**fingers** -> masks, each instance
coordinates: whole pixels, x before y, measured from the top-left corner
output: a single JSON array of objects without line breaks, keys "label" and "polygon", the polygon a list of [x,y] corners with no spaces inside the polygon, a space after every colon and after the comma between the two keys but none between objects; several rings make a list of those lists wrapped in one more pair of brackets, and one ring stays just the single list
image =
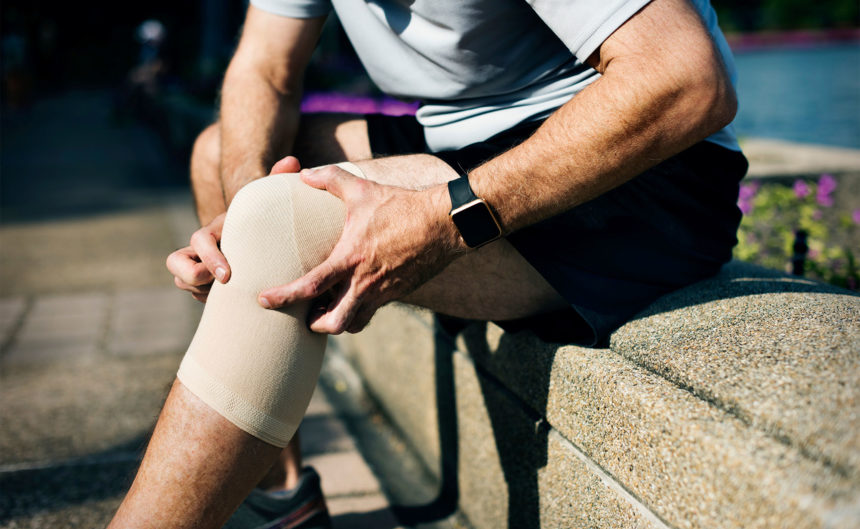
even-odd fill
[{"label": "fingers", "polygon": [[270,175],[286,173],[297,173],[302,169],[299,160],[293,156],[287,156],[274,164],[270,172]]},{"label": "fingers", "polygon": [[191,247],[186,247],[171,253],[166,260],[167,267],[174,276],[174,282],[177,287],[188,292],[198,301],[205,302],[213,280],[212,274],[199,259]]},{"label": "fingers", "polygon": [[177,277],[174,277],[174,282],[177,287],[183,290],[187,291],[193,295],[198,295],[207,296],[211,289],[212,283],[210,282],[205,284],[197,285],[193,285],[186,283]]},{"label": "fingers", "polygon": [[213,280],[216,278],[223,283],[228,281],[230,276],[230,268],[219,247],[219,243],[225,215],[221,214],[208,225],[195,232],[192,236],[190,246],[177,250],[169,255],[166,261],[167,268],[174,276],[174,282],[177,287],[188,292],[199,301],[206,301]]},{"label": "fingers", "polygon": [[334,165],[329,165],[311,169],[305,169],[301,171],[301,178],[303,182],[314,188],[326,190],[335,196],[343,200],[350,190],[359,190],[369,185],[369,181],[359,178],[344,170]]},{"label": "fingers", "polygon": [[166,261],[166,265],[169,271],[174,275],[177,280],[186,285],[195,286],[195,287],[206,284],[211,283],[214,277],[207,267],[199,259],[193,248],[189,247],[185,247],[174,252],[169,255]]},{"label": "fingers", "polygon": [[355,289],[349,287],[349,285],[343,285],[339,294],[329,305],[325,310],[321,311],[317,310],[312,312],[309,318],[309,327],[313,332],[337,335],[347,330],[355,315],[360,305],[360,301],[355,294]]},{"label": "fingers", "polygon": [[332,264],[336,262],[331,257],[313,269],[304,276],[288,284],[268,289],[262,292],[257,299],[260,305],[268,309],[276,309],[299,301],[310,300],[320,297],[340,280],[346,270],[337,268]]},{"label": "fingers", "polygon": [[221,228],[223,224],[223,215],[211,224],[194,232],[190,241],[192,249],[203,264],[209,271],[213,277],[218,279],[221,283],[225,283],[229,280],[230,274],[230,268],[219,247]]}]

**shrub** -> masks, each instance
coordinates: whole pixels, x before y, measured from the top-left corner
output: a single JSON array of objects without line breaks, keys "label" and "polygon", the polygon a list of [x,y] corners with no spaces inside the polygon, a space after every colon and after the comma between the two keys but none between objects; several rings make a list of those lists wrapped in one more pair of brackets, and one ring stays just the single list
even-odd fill
[{"label": "shrub", "polygon": [[806,232],[808,251],[803,268],[804,275],[856,291],[860,285],[856,249],[850,244],[857,239],[857,234],[860,229],[860,209],[839,212],[834,207],[834,197],[838,184],[833,176],[824,173],[817,181],[796,180],[790,187],[778,182],[751,181],[741,184],[738,205],[744,215],[738,234],[739,242],[735,249],[735,257],[741,260],[790,272],[798,231]]}]

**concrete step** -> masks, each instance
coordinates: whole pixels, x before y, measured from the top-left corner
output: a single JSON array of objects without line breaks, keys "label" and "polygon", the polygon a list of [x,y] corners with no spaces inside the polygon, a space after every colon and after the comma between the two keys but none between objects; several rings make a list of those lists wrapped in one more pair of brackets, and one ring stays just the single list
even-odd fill
[{"label": "concrete step", "polygon": [[[615,333],[609,350],[545,344],[527,332],[509,334],[492,324],[471,324],[452,343],[430,314],[401,306],[385,308],[364,333],[340,339],[342,346],[378,400],[433,470],[455,463],[461,508],[475,527],[668,527],[689,528],[855,527],[860,519],[860,479],[856,470],[860,408],[860,297],[822,284],[743,265],[731,265],[719,277],[670,295]],[[453,434],[455,442],[440,442]]]}]

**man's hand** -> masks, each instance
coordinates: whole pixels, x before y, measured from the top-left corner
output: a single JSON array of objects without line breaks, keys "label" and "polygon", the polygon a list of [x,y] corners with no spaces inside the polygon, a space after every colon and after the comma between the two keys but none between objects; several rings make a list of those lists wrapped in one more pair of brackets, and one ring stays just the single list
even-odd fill
[{"label": "man's hand", "polygon": [[347,208],[346,222],[341,237],[328,258],[304,276],[286,285],[269,289],[260,294],[259,301],[264,308],[277,308],[303,300],[314,300],[308,322],[311,330],[322,333],[358,332],[368,323],[377,309],[387,302],[403,297],[434,276],[452,261],[463,247],[455,230],[447,218],[447,192],[444,185],[418,191],[382,185],[357,177],[334,165],[301,172],[303,181],[313,187],[326,190],[341,199]]},{"label": "man's hand", "polygon": [[230,277],[230,268],[219,247],[224,220],[226,213],[222,213],[209,224],[196,231],[191,237],[190,246],[177,250],[169,255],[166,262],[167,267],[174,276],[174,282],[178,288],[188,291],[198,301],[205,302],[212,284],[216,277],[221,283],[226,283]]},{"label": "man's hand", "polygon": [[[174,276],[174,282],[178,288],[188,291],[198,301],[205,302],[214,280],[217,279],[224,284],[230,279],[230,267],[220,250],[221,234],[226,213],[222,213],[209,224],[196,231],[191,237],[189,246],[178,250],[169,255],[166,262],[167,267]],[[279,160],[272,168],[269,174],[292,173],[298,172],[301,168],[299,160],[291,155]]]}]

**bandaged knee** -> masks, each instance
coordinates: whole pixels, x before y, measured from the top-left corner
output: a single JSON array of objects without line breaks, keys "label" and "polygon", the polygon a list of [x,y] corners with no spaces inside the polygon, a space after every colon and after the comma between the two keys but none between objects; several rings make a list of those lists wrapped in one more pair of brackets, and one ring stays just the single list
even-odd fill
[{"label": "bandaged knee", "polygon": [[[298,303],[279,310],[266,310],[257,303],[259,293],[268,288],[285,284],[300,277],[327,258],[341,234],[345,218],[345,208],[342,201],[327,192],[303,184],[296,173],[265,177],[245,186],[235,197],[228,210],[222,233],[221,249],[231,267],[231,278],[226,284],[215,282],[209,295],[200,324],[176,375],[186,388],[239,428],[268,443],[283,447],[290,441],[304,414],[319,376],[327,337],[307,329],[308,303]],[[359,176],[363,176],[355,165],[346,163],[339,166]]]}]

